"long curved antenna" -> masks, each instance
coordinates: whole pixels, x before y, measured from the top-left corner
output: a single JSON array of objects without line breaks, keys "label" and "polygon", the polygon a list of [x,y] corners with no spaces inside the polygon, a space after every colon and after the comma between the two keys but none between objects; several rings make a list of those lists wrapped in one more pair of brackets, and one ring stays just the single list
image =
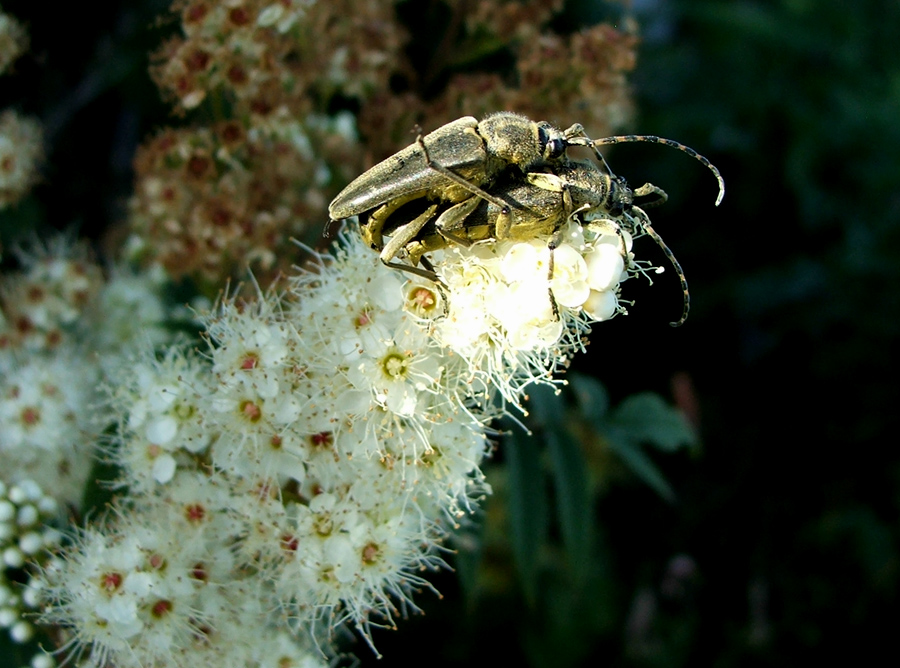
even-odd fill
[{"label": "long curved antenna", "polygon": [[637,142],[656,143],[672,147],[685,153],[699,161],[713,173],[718,182],[719,190],[715,205],[718,206],[724,198],[725,188],[724,180],[719,171],[709,160],[691,148],[676,141],[652,135],[619,135],[593,140],[592,144],[595,148],[599,145],[608,145],[631,142]]}]

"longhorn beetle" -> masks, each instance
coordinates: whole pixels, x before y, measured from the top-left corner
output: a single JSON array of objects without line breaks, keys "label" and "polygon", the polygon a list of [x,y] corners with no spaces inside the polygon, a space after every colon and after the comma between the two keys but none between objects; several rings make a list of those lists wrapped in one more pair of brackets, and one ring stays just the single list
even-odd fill
[{"label": "longhorn beetle", "polygon": [[[678,274],[684,294],[683,316],[672,326],[683,324],[689,312],[689,294],[686,278],[673,253],[649,224],[649,219],[635,203],[635,197],[646,199],[644,207],[663,203],[667,197],[664,191],[648,183],[633,191],[623,177],[614,175],[597,146],[629,142],[660,143],[685,152],[712,171],[719,184],[716,206],[724,197],[724,182],[718,170],[704,157],[680,142],[649,135],[623,135],[591,140],[578,123],[563,131],[545,122],[536,123],[515,113],[499,112],[480,121],[468,116],[443,126],[375,166],[350,183],[330,204],[329,211],[333,220],[360,214],[362,236],[388,266],[438,280],[425,254],[453,244],[467,245],[486,239],[526,239],[549,234],[554,247],[558,231],[576,210],[597,209],[614,218],[625,219],[627,227],[640,227],[662,248]],[[603,172],[590,162],[571,160],[565,152],[569,146],[590,146],[604,168]],[[403,251],[411,264],[393,261]]]}]

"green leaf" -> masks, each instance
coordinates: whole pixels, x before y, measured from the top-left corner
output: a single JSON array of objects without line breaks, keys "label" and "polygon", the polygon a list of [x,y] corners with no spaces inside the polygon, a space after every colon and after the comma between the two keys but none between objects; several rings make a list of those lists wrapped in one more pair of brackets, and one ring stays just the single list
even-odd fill
[{"label": "green leaf", "polygon": [[510,534],[512,553],[528,603],[534,608],[537,603],[539,557],[541,546],[546,542],[548,522],[547,511],[548,503],[537,445],[532,437],[523,434],[517,428],[508,432],[504,439],[504,457],[507,463],[509,491],[508,495]]},{"label": "green leaf", "polygon": [[593,542],[593,509],[587,475],[587,464],[580,446],[564,431],[549,430],[544,434],[551,462],[557,498],[557,509],[567,560],[576,582],[585,581],[591,562],[591,550]]},{"label": "green leaf", "polygon": [[642,449],[637,441],[633,440],[621,428],[611,428],[607,434],[611,448],[623,461],[634,474],[654,490],[666,501],[674,502],[675,495],[673,490],[657,467]]},{"label": "green leaf", "polygon": [[665,403],[659,395],[647,392],[629,396],[613,412],[611,423],[626,432],[629,438],[641,443],[647,443],[663,451],[675,451],[681,447],[694,444],[696,440],[696,436],[681,412],[675,408]]},{"label": "green leaf", "polygon": [[597,422],[604,419],[609,409],[609,396],[604,386],[597,380],[589,376],[578,374],[572,374],[569,378],[571,388],[574,393],[582,414],[586,419]]}]

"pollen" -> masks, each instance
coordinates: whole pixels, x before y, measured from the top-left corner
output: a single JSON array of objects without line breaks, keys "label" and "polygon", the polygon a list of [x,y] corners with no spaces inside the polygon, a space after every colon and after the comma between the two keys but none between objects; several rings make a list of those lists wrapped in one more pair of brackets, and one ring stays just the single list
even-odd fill
[{"label": "pollen", "polygon": [[396,352],[392,352],[385,356],[381,361],[381,367],[383,372],[386,377],[392,380],[397,380],[403,378],[406,374],[408,366],[408,360],[406,356]]},{"label": "pollen", "polygon": [[122,574],[118,572],[107,572],[102,575],[100,585],[102,590],[108,593],[113,593],[121,587],[123,580]]},{"label": "pollen", "polygon": [[377,562],[380,554],[380,548],[376,543],[371,542],[364,546],[362,553],[362,562],[367,565],[371,565]]},{"label": "pollen", "polygon": [[262,417],[262,408],[255,402],[248,400],[244,400],[240,406],[240,413],[244,418],[253,423],[258,422]]},{"label": "pollen", "polygon": [[185,507],[184,515],[186,519],[192,524],[198,524],[204,521],[207,515],[206,508],[201,504],[190,504]]}]

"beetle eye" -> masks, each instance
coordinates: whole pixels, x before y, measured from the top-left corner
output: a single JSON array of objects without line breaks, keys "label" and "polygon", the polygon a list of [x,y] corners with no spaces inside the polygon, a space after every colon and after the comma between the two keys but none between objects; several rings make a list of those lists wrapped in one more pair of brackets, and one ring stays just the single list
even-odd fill
[{"label": "beetle eye", "polygon": [[547,143],[545,151],[547,159],[556,159],[563,156],[567,147],[567,144],[563,138],[554,138]]}]

